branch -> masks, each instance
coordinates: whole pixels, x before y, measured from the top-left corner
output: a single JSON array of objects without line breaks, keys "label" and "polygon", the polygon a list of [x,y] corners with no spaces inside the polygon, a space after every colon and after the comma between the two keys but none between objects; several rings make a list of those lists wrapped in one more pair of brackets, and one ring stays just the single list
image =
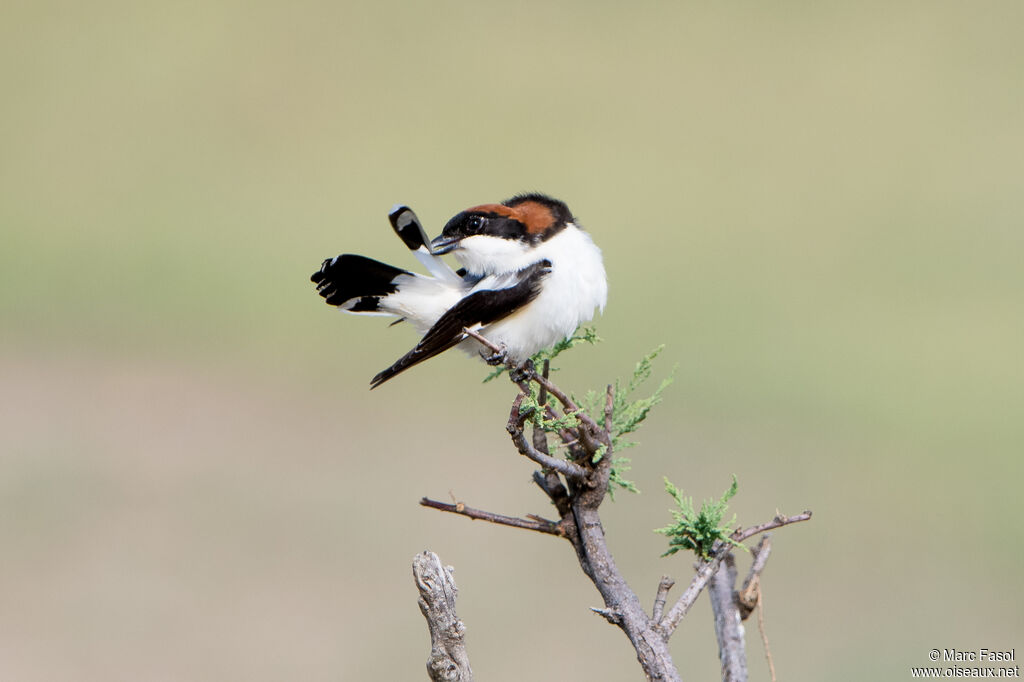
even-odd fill
[{"label": "branch", "polygon": [[652,620],[656,623],[660,622],[662,618],[665,604],[669,590],[674,586],[675,582],[669,575],[663,575],[659,584],[652,612]]},{"label": "branch", "polygon": [[714,616],[716,637],[718,642],[723,682],[746,682],[748,675],[743,632],[736,593],[734,588],[737,575],[734,556],[731,551],[726,550],[722,563],[708,583],[708,592]]},{"label": "branch", "polygon": [[812,516],[812,512],[809,509],[799,514],[789,517],[779,513],[770,521],[744,530],[739,529],[731,535],[732,539],[737,542],[741,542],[760,533],[790,524],[809,520]]},{"label": "branch", "polygon": [[604,410],[604,433],[608,443],[611,443],[613,424],[614,400],[614,386],[608,383],[606,391],[606,400]]},{"label": "branch", "polygon": [[771,535],[766,533],[761,539],[757,547],[752,550],[754,557],[750,570],[738,595],[741,617],[745,621],[756,607],[758,614],[758,627],[761,636],[765,657],[767,661],[772,682],[775,682],[776,678],[774,663],[765,628],[763,614],[764,609],[763,600],[760,584],[760,577],[765,567],[771,551]]},{"label": "branch", "polygon": [[[699,562],[697,572],[689,586],[669,612],[661,621],[658,626],[666,639],[670,637],[682,619],[690,609],[726,554],[728,555],[726,543],[716,543],[713,559]],[[809,520],[813,514],[809,510],[790,518],[778,513],[771,521],[746,529],[739,529],[732,534],[731,538],[736,542],[740,542],[760,533],[789,524]]]},{"label": "branch", "polygon": [[[590,453],[596,452],[600,444],[594,442],[594,438],[598,438],[605,435],[605,431],[563,391],[547,378],[537,373],[533,367],[527,364],[522,368],[529,378],[537,383],[560,402],[565,409],[566,413],[571,413],[578,419],[581,425],[579,432],[580,440]],[[611,444],[609,439],[606,444]]]},{"label": "branch", "polygon": [[[570,512],[570,504],[566,487],[557,473],[549,469],[541,471],[534,471],[533,478],[536,484],[542,489],[552,502],[559,514],[560,518],[565,517]],[[532,439],[534,448],[539,452],[545,455],[550,455],[548,440],[546,432],[535,424],[532,428]],[[548,412],[553,412],[547,402],[547,391],[542,387],[539,392],[538,399],[538,404]],[[550,370],[550,360],[545,360],[543,364],[543,376],[548,377]],[[570,434],[567,438],[575,443],[575,437]],[[566,437],[562,430],[558,433],[565,441]],[[569,451],[575,454],[575,450],[571,446]]]},{"label": "branch", "polygon": [[[546,377],[538,373],[531,363],[527,362],[520,365],[510,362],[505,365],[511,370],[517,370],[523,373],[531,380],[535,382],[553,396],[563,405],[567,412],[573,413],[586,428],[584,432],[589,430],[589,434],[581,433],[582,439],[587,440],[590,434],[601,434],[602,430],[591,417],[584,412],[568,395]],[[503,354],[506,350],[495,344],[477,332],[468,328],[463,328],[463,332],[483,345],[497,355]]]},{"label": "branch", "polygon": [[690,584],[684,592],[657,626],[666,640],[671,636],[683,618],[692,606],[707,583],[718,568],[726,553],[720,551],[712,559],[699,562],[696,573]]},{"label": "branch", "polygon": [[761,539],[757,547],[751,550],[754,557],[752,564],[742,588],[738,594],[741,616],[745,621],[760,601],[760,576],[764,569],[771,551],[771,533],[766,533]]},{"label": "branch", "polygon": [[519,393],[514,401],[506,428],[520,453],[545,468],[553,470],[571,479],[582,481],[586,479],[587,472],[579,465],[570,461],[553,457],[538,450],[528,441],[522,428],[526,417],[519,411],[524,395]]},{"label": "branch", "polygon": [[413,558],[413,573],[420,596],[418,603],[421,611],[427,621],[431,639],[431,654],[426,667],[432,682],[473,682],[473,675],[464,644],[465,626],[456,614],[455,605],[458,590],[453,577],[453,568],[444,566],[437,555],[427,550]]},{"label": "branch", "polygon": [[423,497],[419,503],[423,506],[465,516],[474,520],[481,520],[496,524],[515,527],[547,534],[562,536],[564,533],[558,523],[532,515],[528,518],[510,517],[468,507],[461,503],[450,504]]}]

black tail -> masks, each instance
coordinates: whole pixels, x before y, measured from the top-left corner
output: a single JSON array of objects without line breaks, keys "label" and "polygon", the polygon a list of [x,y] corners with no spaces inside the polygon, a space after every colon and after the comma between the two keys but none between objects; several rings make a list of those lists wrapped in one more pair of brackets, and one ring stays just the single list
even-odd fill
[{"label": "black tail", "polygon": [[389,213],[389,219],[395,232],[410,250],[414,251],[424,246],[429,253],[430,249],[430,241],[415,213],[409,207],[402,205],[395,205]]},{"label": "black tail", "polygon": [[409,272],[359,255],[345,254],[324,261],[320,269],[311,276],[311,281],[316,284],[319,295],[325,299],[328,304],[353,312],[374,312],[379,310],[379,303],[381,298],[398,290],[394,280],[401,275],[412,275]]}]

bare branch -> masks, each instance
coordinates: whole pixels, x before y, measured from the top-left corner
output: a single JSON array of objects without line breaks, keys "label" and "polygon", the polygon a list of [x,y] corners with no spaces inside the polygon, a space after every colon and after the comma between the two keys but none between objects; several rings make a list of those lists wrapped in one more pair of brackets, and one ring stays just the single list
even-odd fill
[{"label": "bare branch", "polygon": [[443,566],[438,556],[432,552],[426,551],[414,557],[412,566],[416,585],[420,595],[418,602],[421,611],[427,621],[431,639],[431,654],[426,667],[431,680],[435,682],[473,682],[473,675],[464,643],[465,627],[455,611],[455,603],[458,591],[452,573],[452,568]]},{"label": "bare branch", "polygon": [[548,496],[552,503],[558,511],[560,516],[564,516],[569,510],[568,492],[556,473],[552,471],[543,471],[536,470],[533,474],[533,480],[538,487]]},{"label": "bare branch", "polygon": [[746,682],[748,677],[744,638],[735,587],[737,573],[733,553],[727,550],[719,568],[710,579],[708,585],[708,592],[714,616],[716,637],[718,642],[723,682]]},{"label": "bare branch", "polygon": [[571,479],[582,481],[586,479],[587,472],[579,465],[571,461],[553,457],[538,450],[527,440],[523,428],[525,417],[520,410],[524,395],[518,394],[514,401],[506,428],[520,453],[545,468],[553,470]]},{"label": "bare branch", "polygon": [[720,552],[710,560],[699,562],[696,573],[690,584],[670,610],[658,624],[659,629],[666,640],[671,636],[683,618],[691,608],[711,577],[717,570],[726,553]]},{"label": "bare branch", "polygon": [[614,388],[612,384],[608,384],[606,391],[606,399],[604,411],[604,434],[609,444],[612,438],[614,399]]},{"label": "bare branch", "polygon": [[674,579],[667,575],[663,575],[659,584],[652,612],[652,620],[656,623],[660,622],[662,618],[665,604],[667,599],[668,593],[675,583]]},{"label": "bare branch", "polygon": [[799,514],[789,517],[779,513],[770,521],[747,529],[739,529],[731,535],[732,539],[737,542],[741,542],[751,537],[760,533],[790,524],[809,520],[812,516],[812,512],[809,509]]},{"label": "bare branch", "polygon": [[[545,405],[547,402],[547,389],[542,385],[539,392],[538,401],[539,405]],[[550,375],[550,360],[545,359],[543,363],[542,372],[542,376],[544,379],[548,379]]]},{"label": "bare branch", "polygon": [[[485,337],[477,332],[465,326],[462,331],[468,336],[473,338],[490,350],[496,355],[500,355],[505,352],[505,349],[495,344]],[[513,364],[508,363],[510,367]]]},{"label": "bare branch", "polygon": [[423,506],[428,507],[451,513],[462,515],[475,520],[481,520],[500,525],[510,526],[538,532],[560,536],[564,535],[559,523],[535,516],[528,519],[506,516],[469,507],[461,503],[450,504],[423,497],[419,503]]},{"label": "bare branch", "polygon": [[738,594],[741,616],[745,621],[757,605],[760,599],[760,576],[764,569],[771,551],[771,533],[765,533],[757,546],[751,550],[754,558],[750,569],[742,587]]}]

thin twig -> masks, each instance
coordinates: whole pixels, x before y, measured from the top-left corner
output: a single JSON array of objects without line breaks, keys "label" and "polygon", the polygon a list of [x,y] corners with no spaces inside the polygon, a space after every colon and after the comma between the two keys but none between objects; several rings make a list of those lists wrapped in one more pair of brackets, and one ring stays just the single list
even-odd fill
[{"label": "thin twig", "polygon": [[[533,477],[538,486],[545,492],[557,510],[561,519],[570,511],[570,505],[567,488],[557,472],[546,468],[540,471],[535,471]],[[534,424],[532,428],[532,440],[535,449],[545,455],[550,455],[547,433],[541,428]],[[542,387],[539,392],[538,402],[549,414],[554,412],[547,403],[547,391]],[[542,370],[543,376],[548,377],[550,372],[550,361],[545,359]],[[575,442],[575,437],[569,434],[568,439]],[[561,437],[563,429],[558,433]]]},{"label": "thin twig", "polygon": [[532,477],[536,485],[547,495],[558,512],[560,517],[564,517],[571,510],[568,492],[563,484],[561,480],[555,472],[548,470],[541,471],[535,470]]},{"label": "thin twig", "polygon": [[506,351],[502,347],[495,344],[477,332],[464,326],[463,333],[473,338],[493,352],[497,356],[499,356]]},{"label": "thin twig", "polygon": [[[545,405],[547,401],[547,388],[541,385],[538,397],[538,403],[541,405]],[[544,359],[542,370],[542,375],[544,379],[548,379],[550,375],[550,359]]]},{"label": "thin twig", "polygon": [[606,400],[604,410],[604,433],[607,440],[610,444],[612,437],[614,402],[614,388],[612,384],[608,384],[606,391]]},{"label": "thin twig", "polygon": [[776,673],[769,643],[766,632],[764,620],[764,611],[763,598],[758,581],[757,596],[758,625],[770,674],[771,682],[777,682]]},{"label": "thin twig", "polygon": [[610,624],[619,625],[622,623],[623,617],[620,612],[610,609],[605,609],[594,607],[590,607],[592,612],[605,618]]},{"label": "thin twig", "polygon": [[760,592],[759,590],[760,576],[764,569],[771,551],[771,533],[765,533],[756,547],[751,550],[753,561],[750,569],[738,594],[741,608],[741,617],[746,620],[757,605]]},{"label": "thin twig", "polygon": [[741,542],[760,533],[790,524],[809,520],[812,516],[812,512],[809,509],[799,514],[789,517],[779,513],[770,521],[747,529],[740,529],[733,533],[731,537],[735,542]]},{"label": "thin twig", "polygon": [[528,441],[522,428],[526,417],[521,413],[520,408],[524,395],[518,394],[514,401],[506,428],[519,452],[533,461],[545,468],[553,470],[571,479],[582,481],[586,479],[587,473],[585,469],[579,465],[568,460],[553,457],[538,450]]},{"label": "thin twig", "polygon": [[[529,395],[529,380],[536,381],[541,388],[539,401],[549,419],[556,420],[562,417],[548,402],[548,392],[554,395],[563,405],[567,412],[575,412],[593,422],[568,396],[548,379],[551,368],[550,360],[544,360],[544,374],[538,374],[536,369],[527,362],[520,366],[511,363],[505,363],[510,375],[516,370],[523,373],[526,378],[521,380],[511,377],[513,381],[524,395]],[[579,459],[585,455],[580,448],[580,441],[590,439],[580,432],[585,430],[567,427],[558,429],[558,435],[575,458]],[[468,328],[462,328],[466,335],[478,341],[497,355],[506,350],[482,335]],[[592,454],[596,449],[596,445],[590,449]]]},{"label": "thin twig", "polygon": [[[583,448],[579,434],[579,430],[571,427],[559,428],[557,434],[571,454],[573,459],[578,459],[586,457],[587,453]],[[550,404],[544,405],[545,414],[549,420],[557,420],[562,417]]]},{"label": "thin twig", "polygon": [[652,614],[652,620],[657,623],[662,619],[665,604],[667,599],[668,593],[675,583],[674,579],[667,575],[663,575],[659,584],[654,603]]},{"label": "thin twig", "polygon": [[761,588],[761,575],[765,567],[772,548],[770,533],[765,533],[757,546],[752,551],[754,558],[750,569],[738,596],[741,616],[745,621],[756,608],[758,626],[772,682],[776,680],[774,664],[764,622],[764,615],[763,596]]},{"label": "thin twig", "polygon": [[510,526],[552,535],[562,536],[563,533],[558,523],[534,515],[529,519],[507,516],[469,507],[461,503],[449,504],[425,497],[420,500],[420,505],[447,512],[465,516],[474,520],[481,520],[500,525]]},{"label": "thin twig", "polygon": [[543,388],[544,388],[560,402],[568,413],[572,413],[586,428],[581,430],[581,437],[585,438],[587,433],[596,435],[604,432],[591,417],[585,412],[565,393],[555,384],[532,369],[527,369],[527,374]]},{"label": "thin twig", "polygon": [[673,633],[697,599],[711,577],[717,570],[726,553],[720,552],[711,559],[699,562],[696,573],[690,584],[670,610],[661,620],[658,625],[663,637],[667,640]]}]

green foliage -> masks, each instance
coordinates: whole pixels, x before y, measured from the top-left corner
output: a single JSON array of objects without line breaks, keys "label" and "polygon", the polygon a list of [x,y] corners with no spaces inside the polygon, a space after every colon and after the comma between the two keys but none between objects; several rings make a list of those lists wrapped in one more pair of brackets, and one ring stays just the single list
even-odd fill
[{"label": "green foliage", "polygon": [[526,416],[531,424],[547,433],[556,433],[563,428],[576,428],[580,425],[576,416],[577,412],[567,413],[557,418],[551,418],[546,414],[539,401],[540,387],[531,382],[529,386],[530,394],[524,396],[520,404],[520,413]]},{"label": "green foliage", "polygon": [[[613,398],[613,412],[611,430],[613,452],[617,454],[623,450],[635,446],[637,442],[623,438],[639,429],[653,407],[661,402],[663,391],[674,381],[672,373],[665,377],[650,396],[633,399],[634,393],[651,377],[654,359],[665,349],[663,345],[656,348],[643,357],[636,365],[628,381],[623,385],[622,380],[616,380]],[[613,456],[609,488],[609,493],[613,495],[613,491],[620,488],[633,492],[639,492],[634,483],[624,478],[621,473],[629,470],[630,459],[626,457]],[[604,411],[605,394],[590,390],[580,403],[589,415],[601,415]],[[598,461],[603,454],[601,450],[594,459]]]},{"label": "green foliage", "polygon": [[[635,446],[636,442],[624,439],[626,435],[635,432],[646,418],[653,407],[661,402],[663,392],[674,380],[673,371],[659,383],[657,389],[647,398],[631,399],[638,388],[650,378],[655,358],[663,351],[665,345],[661,345],[650,352],[637,363],[629,380],[624,386],[620,380],[616,380],[613,401],[613,416],[611,428],[613,450],[617,452]],[[589,414],[602,414],[605,397],[604,393],[597,393],[591,390],[584,398],[582,403]]]},{"label": "green foliage", "polygon": [[715,542],[720,540],[734,546],[745,547],[730,538],[736,523],[736,516],[723,525],[722,519],[728,508],[728,502],[738,491],[738,483],[734,474],[732,484],[719,501],[709,500],[704,501],[699,512],[695,512],[692,497],[687,497],[665,477],[666,490],[674,499],[678,508],[670,510],[676,523],[654,531],[669,538],[669,548],[662,556],[671,555],[681,550],[692,550],[702,559],[709,559]]},{"label": "green foliage", "polygon": [[[611,427],[613,453],[637,445],[623,437],[638,429],[653,407],[662,401],[662,392],[674,381],[671,373],[664,379],[650,396],[633,399],[633,394],[651,377],[654,360],[665,346],[659,346],[641,359],[636,365],[628,381],[616,380],[613,401],[613,417]],[[579,428],[577,413],[568,413],[556,419],[549,418],[539,403],[539,387],[531,382],[529,395],[524,396],[519,409],[533,426],[547,433],[556,433],[563,428]],[[571,336],[557,343],[550,349],[540,351],[531,358],[535,368],[542,368],[544,361],[552,361],[565,351],[583,343],[595,344],[601,341],[592,327],[581,327]],[[622,475],[629,470],[631,461],[628,457],[613,456],[609,479],[609,494],[614,500],[614,491],[622,489],[632,492],[639,492],[634,483]],[[582,400],[573,400],[599,424],[604,420],[605,392],[589,391]],[[485,377],[484,382],[491,381],[507,370],[503,365]],[[594,456],[593,462],[597,463],[604,456],[606,449],[603,445]],[[560,439],[553,439],[557,447],[564,447]]]}]

